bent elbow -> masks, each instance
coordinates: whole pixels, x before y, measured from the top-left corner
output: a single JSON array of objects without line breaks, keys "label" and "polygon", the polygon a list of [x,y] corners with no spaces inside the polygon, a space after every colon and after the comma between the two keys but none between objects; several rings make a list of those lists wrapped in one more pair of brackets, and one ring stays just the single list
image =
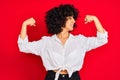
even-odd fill
[{"label": "bent elbow", "polygon": [[24,47],[23,49],[20,45],[19,48],[20,53],[21,52],[25,52]]},{"label": "bent elbow", "polygon": [[105,39],[103,43],[103,45],[107,44],[108,43],[108,39]]},{"label": "bent elbow", "polygon": [[26,46],[19,45],[19,51],[22,52],[28,53],[28,50],[24,47]]}]

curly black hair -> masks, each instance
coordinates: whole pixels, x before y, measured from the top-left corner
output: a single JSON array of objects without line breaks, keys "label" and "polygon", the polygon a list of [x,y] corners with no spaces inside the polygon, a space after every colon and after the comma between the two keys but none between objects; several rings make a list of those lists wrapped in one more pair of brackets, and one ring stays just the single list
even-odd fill
[{"label": "curly black hair", "polygon": [[[47,12],[46,13],[45,19],[46,25],[48,29],[48,33],[51,34],[57,34],[61,32],[62,31],[62,27],[65,27],[66,19],[67,21],[66,17],[70,16],[74,16],[73,17],[76,21],[78,17],[78,12],[79,14],[78,9],[76,9],[73,5],[69,4],[63,4],[65,5],[61,4],[60,6],[56,7],[55,7],[51,9]],[[74,28],[76,25],[77,24],[74,24]]]}]

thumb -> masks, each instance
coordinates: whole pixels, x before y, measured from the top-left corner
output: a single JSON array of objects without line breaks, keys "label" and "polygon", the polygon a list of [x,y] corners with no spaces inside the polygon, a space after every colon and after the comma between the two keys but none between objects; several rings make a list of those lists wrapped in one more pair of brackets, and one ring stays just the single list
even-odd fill
[{"label": "thumb", "polygon": [[84,24],[87,24],[89,22],[85,21]]},{"label": "thumb", "polygon": [[33,26],[36,26],[36,24],[33,24]]}]

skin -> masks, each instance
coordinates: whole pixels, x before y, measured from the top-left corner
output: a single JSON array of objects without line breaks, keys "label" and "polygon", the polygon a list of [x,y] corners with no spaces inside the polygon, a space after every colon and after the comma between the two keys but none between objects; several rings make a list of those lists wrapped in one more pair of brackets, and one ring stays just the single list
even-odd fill
[{"label": "skin", "polygon": [[[63,27],[63,31],[61,33],[57,34],[57,36],[61,41],[63,45],[64,45],[69,36],[69,31],[72,31],[73,29],[73,28],[75,21],[73,17],[72,16],[68,16],[70,17],[67,17],[67,21],[65,27],[64,29]],[[85,24],[89,23],[93,21],[94,21],[97,31],[101,33],[104,33],[104,29],[102,25],[96,16],[90,15],[86,15],[85,20]]]},{"label": "skin", "polygon": [[72,31],[73,29],[73,28],[75,21],[73,17],[74,16],[69,16],[68,18],[67,16],[67,20],[65,25],[66,26],[62,28],[62,32],[58,34],[57,35],[58,39],[59,38],[63,45],[64,45],[69,36],[69,31]]},{"label": "skin", "polygon": [[[69,38],[69,31],[72,31],[73,29],[73,28],[75,21],[73,17],[74,16],[71,16],[67,17],[67,20],[65,24],[65,27],[62,27],[62,33],[61,31],[58,35],[57,33],[57,36],[61,42],[63,46],[64,45],[65,45],[66,40]],[[32,27],[36,26],[35,23],[36,22],[34,18],[30,18],[26,20],[25,20],[22,25],[20,36],[20,38],[24,40],[27,34],[27,27],[28,25]],[[102,25],[97,17],[93,15],[86,15],[85,20],[85,24],[89,23],[93,21],[94,21],[97,31],[101,33],[105,33],[103,32],[105,31]],[[67,71],[65,70],[62,72],[61,73],[67,74]],[[59,70],[54,70],[57,71]]]},{"label": "skin", "polygon": [[24,40],[27,34],[27,26],[36,26],[35,23],[36,22],[34,18],[30,18],[28,19],[23,22],[20,34],[20,38],[23,40]]},{"label": "skin", "polygon": [[[73,28],[75,21],[73,17],[74,16],[70,16],[66,18],[68,19],[67,20],[65,25],[66,26],[61,28],[64,30],[61,30],[63,31],[58,34],[57,35],[57,36],[60,40],[63,45],[64,45],[69,36],[69,31],[72,31],[73,29]],[[97,17],[93,15],[86,15],[85,20],[85,24],[89,23],[93,21],[94,21],[97,31],[101,33],[105,33],[103,32],[105,31],[102,25]],[[28,24],[30,26],[36,26],[35,23],[36,22],[34,18],[30,18],[26,20],[25,20],[22,25],[20,36],[20,38],[24,40],[27,34],[27,28]]]}]

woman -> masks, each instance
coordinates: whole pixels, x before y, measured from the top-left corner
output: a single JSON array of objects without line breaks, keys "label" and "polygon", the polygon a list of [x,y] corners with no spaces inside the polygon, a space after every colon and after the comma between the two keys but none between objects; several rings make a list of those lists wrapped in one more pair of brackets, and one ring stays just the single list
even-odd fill
[{"label": "woman", "polygon": [[21,52],[30,53],[41,56],[43,63],[47,72],[45,79],[46,80],[80,80],[80,77],[78,71],[82,68],[83,62],[84,57],[86,52],[101,46],[107,43],[108,42],[107,37],[107,32],[102,26],[100,22],[96,16],[90,15],[86,15],[85,19],[85,23],[91,22],[94,21],[97,31],[97,36],[95,37],[85,37],[85,36],[80,34],[75,36],[70,33],[74,28],[75,26],[75,22],[77,19],[78,15],[78,11],[73,5],[65,4],[66,5],[61,5],[57,7],[51,9],[47,12],[45,17],[45,21],[47,25],[48,31],[53,36],[45,36],[41,39],[37,41],[30,42],[28,41],[27,30],[27,26],[35,26],[35,20],[32,18],[25,20],[23,23],[20,35],[18,39],[18,45]]}]

